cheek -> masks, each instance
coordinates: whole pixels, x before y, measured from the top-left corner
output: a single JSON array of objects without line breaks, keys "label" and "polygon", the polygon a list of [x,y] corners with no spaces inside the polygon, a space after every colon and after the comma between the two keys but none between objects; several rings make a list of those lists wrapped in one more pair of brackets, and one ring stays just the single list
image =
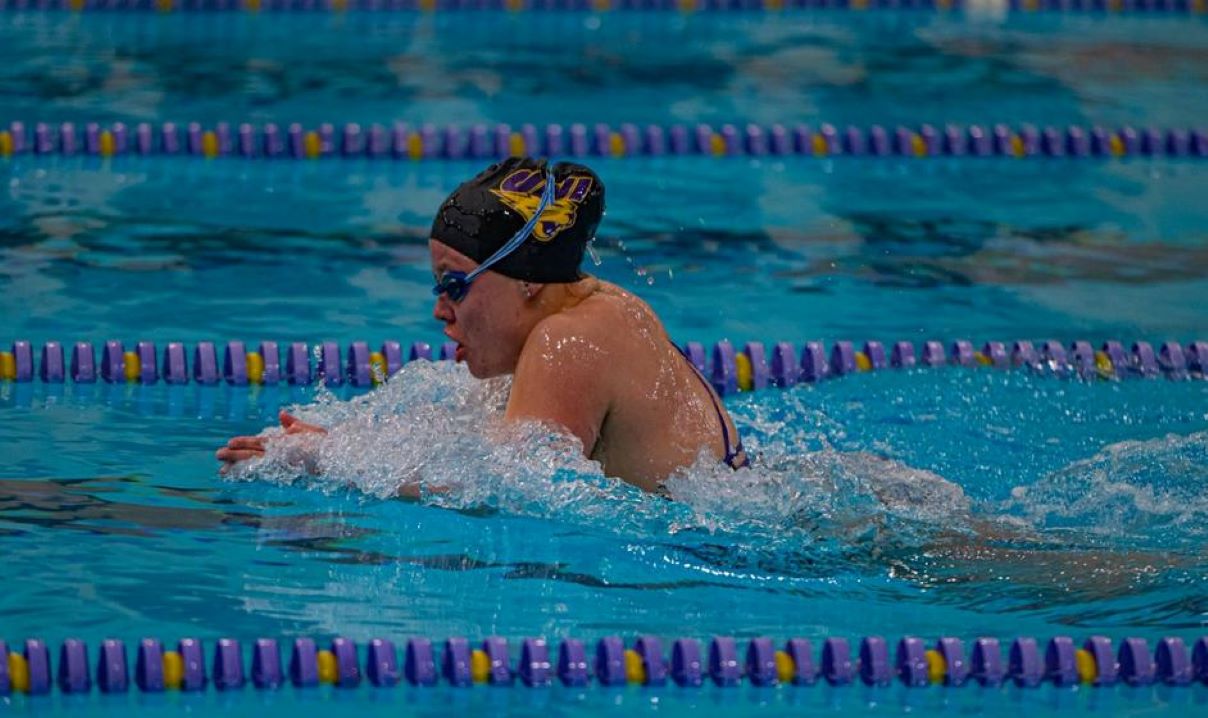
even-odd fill
[{"label": "cheek", "polygon": [[490,337],[493,324],[486,309],[477,302],[468,302],[458,307],[456,317],[457,323],[468,340],[472,342],[480,342]]}]

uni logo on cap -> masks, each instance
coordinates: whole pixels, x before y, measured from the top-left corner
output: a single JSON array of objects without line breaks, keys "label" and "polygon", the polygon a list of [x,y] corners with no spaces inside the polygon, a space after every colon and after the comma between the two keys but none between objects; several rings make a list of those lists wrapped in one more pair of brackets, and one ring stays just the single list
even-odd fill
[{"label": "uni logo on cap", "polygon": [[[533,237],[542,242],[549,242],[564,230],[573,226],[576,220],[578,206],[589,193],[593,185],[593,177],[579,175],[572,175],[557,182],[555,189],[555,199],[545,210],[533,231]],[[522,169],[513,172],[503,179],[498,188],[491,190],[503,203],[521,215],[526,221],[532,219],[539,205],[545,186],[545,175],[543,171],[532,169]]]}]

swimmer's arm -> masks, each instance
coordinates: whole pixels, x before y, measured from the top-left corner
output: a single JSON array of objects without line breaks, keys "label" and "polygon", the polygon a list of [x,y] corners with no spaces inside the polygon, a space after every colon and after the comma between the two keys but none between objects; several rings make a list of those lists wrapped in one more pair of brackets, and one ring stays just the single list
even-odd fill
[{"label": "swimmer's arm", "polygon": [[581,441],[585,455],[590,458],[599,438],[601,427],[609,409],[609,373],[604,354],[583,330],[572,326],[570,322],[555,317],[544,322],[536,328],[523,349],[516,369],[505,417],[507,421],[537,421],[564,427]]}]

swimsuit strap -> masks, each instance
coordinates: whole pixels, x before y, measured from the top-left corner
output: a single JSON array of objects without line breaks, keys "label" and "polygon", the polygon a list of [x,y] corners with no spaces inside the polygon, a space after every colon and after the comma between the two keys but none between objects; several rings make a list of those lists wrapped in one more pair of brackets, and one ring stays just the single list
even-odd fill
[{"label": "swimsuit strap", "polygon": [[718,417],[721,428],[725,451],[724,463],[734,469],[750,467],[750,457],[744,455],[743,461],[739,464],[735,465],[734,461],[741,455],[746,454],[740,437],[735,445],[731,446],[730,437],[726,421],[714,391],[700,370],[676,347],[677,352],[683,356],[688,363],[693,373],[706,389]]}]

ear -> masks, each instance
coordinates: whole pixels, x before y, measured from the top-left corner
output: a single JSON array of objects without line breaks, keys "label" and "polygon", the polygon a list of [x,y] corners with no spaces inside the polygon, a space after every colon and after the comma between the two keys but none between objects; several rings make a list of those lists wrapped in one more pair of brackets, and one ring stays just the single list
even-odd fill
[{"label": "ear", "polygon": [[538,297],[546,285],[543,283],[538,283],[521,281],[521,288],[527,300],[532,300]]}]

